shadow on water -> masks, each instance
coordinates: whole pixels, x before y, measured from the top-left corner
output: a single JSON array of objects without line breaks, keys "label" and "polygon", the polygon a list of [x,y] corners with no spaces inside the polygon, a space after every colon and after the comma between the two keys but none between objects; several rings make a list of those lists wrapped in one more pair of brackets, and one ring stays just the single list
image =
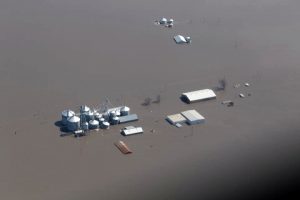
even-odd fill
[{"label": "shadow on water", "polygon": [[68,131],[66,125],[63,125],[61,121],[56,121],[54,124],[55,126],[59,128],[60,132],[60,136],[62,137],[74,134],[72,132]]}]

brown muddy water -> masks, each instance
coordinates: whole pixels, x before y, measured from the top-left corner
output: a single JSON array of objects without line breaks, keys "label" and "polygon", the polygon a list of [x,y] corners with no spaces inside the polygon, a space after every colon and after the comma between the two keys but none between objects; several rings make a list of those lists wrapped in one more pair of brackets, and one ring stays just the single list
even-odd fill
[{"label": "brown muddy water", "polygon": [[[0,128],[1,132],[0,149],[0,199],[13,200],[86,199],[218,199],[218,195],[223,196],[244,192],[256,187],[265,187],[270,182],[277,181],[275,173],[296,172],[300,162],[296,155],[300,149],[299,125],[300,75],[300,2],[295,0],[185,0],[152,1],[140,0],[1,0],[0,5],[0,83],[1,99]],[[126,104],[142,119],[135,125],[143,125],[145,134],[124,138],[119,133],[119,126],[78,139],[71,137],[59,137],[59,130],[54,123],[60,119],[60,112],[67,107],[76,111],[81,104],[98,106],[107,96],[114,105]],[[217,100],[187,105],[178,100],[181,92],[212,87],[224,76],[229,84],[226,90],[217,93]],[[189,109],[196,109],[208,119],[205,125],[177,129],[164,121],[165,116]],[[173,18],[177,22],[172,30],[154,24],[154,20],[164,16]],[[121,139],[129,145],[134,154],[124,156],[112,144]],[[176,45],[171,37],[177,34],[191,36],[193,42],[189,45]],[[140,105],[146,97],[154,97],[161,94],[161,103],[144,107]],[[234,100],[236,106],[229,108],[220,103],[228,99]],[[251,87],[232,88],[233,84],[249,82]],[[240,92],[252,94],[244,99],[237,97]]]}]

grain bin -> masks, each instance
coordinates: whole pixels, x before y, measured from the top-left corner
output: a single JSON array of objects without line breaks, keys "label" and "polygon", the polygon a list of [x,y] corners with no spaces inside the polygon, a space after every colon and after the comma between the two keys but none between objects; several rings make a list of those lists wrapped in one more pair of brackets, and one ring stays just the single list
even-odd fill
[{"label": "grain bin", "polygon": [[118,118],[120,117],[116,116],[111,119],[111,124],[114,125],[119,124],[120,119]]},{"label": "grain bin", "polygon": [[101,128],[104,129],[109,129],[110,125],[109,122],[105,121],[101,124]]},{"label": "grain bin", "polygon": [[62,120],[61,121],[62,125],[67,125],[67,119],[75,115],[75,113],[71,110],[63,110],[61,116],[62,114]]},{"label": "grain bin", "polygon": [[93,120],[89,121],[89,129],[92,129],[90,130],[94,129],[98,129],[99,127],[99,122],[96,120]]},{"label": "grain bin", "polygon": [[130,114],[130,108],[126,106],[125,106],[121,108],[120,113],[121,111],[121,116],[126,116]]},{"label": "grain bin", "polygon": [[67,124],[67,129],[70,131],[75,131],[79,129],[80,127],[80,118],[74,115],[75,116],[73,116],[69,118],[68,117]]}]

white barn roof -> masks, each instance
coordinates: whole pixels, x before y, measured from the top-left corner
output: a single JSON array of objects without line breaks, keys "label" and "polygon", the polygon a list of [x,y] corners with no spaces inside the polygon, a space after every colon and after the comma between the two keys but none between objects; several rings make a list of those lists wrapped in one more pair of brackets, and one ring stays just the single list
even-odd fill
[{"label": "white barn roof", "polygon": [[182,123],[186,122],[186,118],[185,118],[180,114],[175,114],[167,116],[167,122],[168,120],[171,124]]},{"label": "white barn roof", "polygon": [[205,100],[212,99],[216,98],[216,94],[210,89],[205,89],[201,90],[195,91],[184,93],[182,93],[183,100],[187,101],[187,103],[192,103],[192,102]]},{"label": "white barn roof", "polygon": [[184,39],[186,38],[181,35],[176,35],[174,38],[175,42],[178,44],[180,44],[187,43],[186,39]]},{"label": "white barn roof", "polygon": [[125,129],[123,129],[121,133],[125,136],[133,135],[136,134],[143,133],[143,131],[142,127],[128,127]]},{"label": "white barn roof", "polygon": [[188,111],[184,111],[180,113],[187,119],[187,123],[191,125],[196,124],[204,123],[205,119],[204,117],[195,110],[186,110]]}]

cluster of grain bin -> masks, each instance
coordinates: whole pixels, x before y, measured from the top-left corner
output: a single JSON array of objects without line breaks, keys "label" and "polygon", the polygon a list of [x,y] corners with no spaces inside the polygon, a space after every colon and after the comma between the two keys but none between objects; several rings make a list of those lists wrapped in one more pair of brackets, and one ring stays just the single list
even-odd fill
[{"label": "cluster of grain bin", "polygon": [[[61,124],[66,127],[68,131],[73,132],[80,130],[85,131],[92,130],[100,128],[104,129],[108,129],[111,125],[116,125],[120,123],[120,119],[122,118],[122,122],[124,123],[124,118],[126,122],[133,121],[135,121],[131,119],[133,115],[130,115],[130,108],[126,106],[120,107],[112,108],[103,113],[100,113],[96,110],[94,110],[90,109],[87,105],[83,105],[81,106],[80,107],[80,113],[76,114],[75,113],[74,111],[70,110],[65,110],[60,114],[62,115]],[[137,116],[135,115],[134,119],[137,119]],[[128,118],[127,121],[125,118]]]}]

